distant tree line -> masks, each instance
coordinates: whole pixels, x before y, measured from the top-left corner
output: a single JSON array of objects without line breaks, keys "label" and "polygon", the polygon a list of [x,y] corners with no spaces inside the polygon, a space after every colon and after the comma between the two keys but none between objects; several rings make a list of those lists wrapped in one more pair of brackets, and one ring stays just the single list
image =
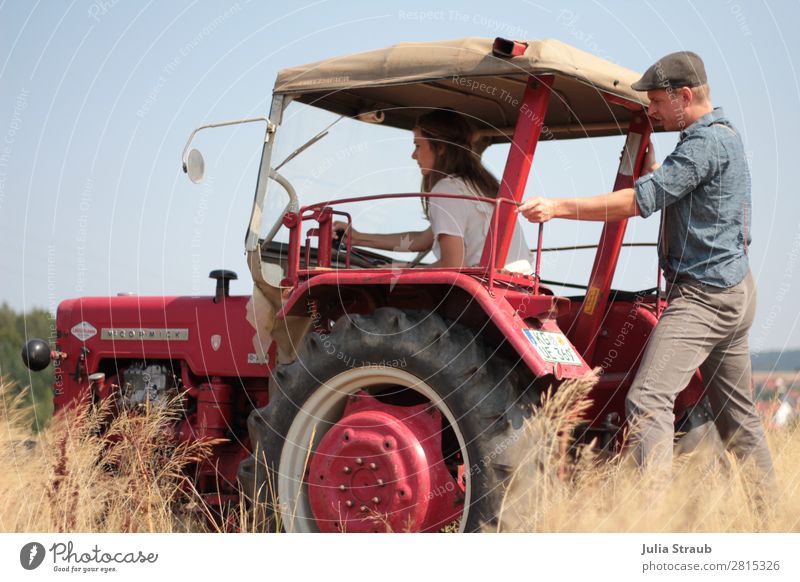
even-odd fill
[{"label": "distant tree line", "polygon": [[752,361],[753,369],[757,371],[793,371],[800,370],[800,350],[787,350],[783,351],[775,351],[763,352],[752,355]]}]

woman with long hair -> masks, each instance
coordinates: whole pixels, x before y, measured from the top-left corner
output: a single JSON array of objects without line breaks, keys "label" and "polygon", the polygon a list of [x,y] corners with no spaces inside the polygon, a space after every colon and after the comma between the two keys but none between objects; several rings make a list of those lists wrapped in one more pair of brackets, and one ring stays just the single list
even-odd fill
[{"label": "woman with long hair", "polygon": [[[471,267],[479,264],[495,205],[460,198],[422,198],[425,215],[432,225],[424,231],[383,234],[364,233],[350,228],[351,244],[385,250],[419,252],[431,249],[438,260],[430,266],[441,267]],[[500,184],[482,164],[479,155],[472,149],[472,129],[463,116],[451,110],[434,110],[419,117],[414,128],[414,149],[411,157],[419,164],[422,176],[422,192],[444,193],[496,198]],[[505,269],[526,273],[531,272],[530,253],[520,228],[516,224]],[[345,222],[335,222],[334,228],[338,233],[348,227]]]}]

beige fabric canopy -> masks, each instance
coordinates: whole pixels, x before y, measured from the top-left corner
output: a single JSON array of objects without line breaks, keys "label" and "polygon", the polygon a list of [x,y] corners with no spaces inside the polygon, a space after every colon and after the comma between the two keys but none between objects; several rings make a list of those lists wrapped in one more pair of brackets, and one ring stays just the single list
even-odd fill
[{"label": "beige fabric canopy", "polygon": [[[336,113],[354,117],[376,111],[384,112],[383,124],[410,129],[418,115],[431,108],[451,108],[468,116],[481,134],[493,141],[505,141],[511,135],[520,107],[525,84],[529,76],[555,75],[555,80],[541,139],[612,135],[624,133],[633,114],[647,104],[646,95],[633,90],[630,85],[640,78],[640,74],[556,40],[528,41],[524,54],[514,57],[495,56],[492,51],[493,39],[471,37],[454,40],[397,44],[388,48],[334,58],[280,71],[273,91]],[[623,100],[626,106],[610,103],[604,94]]]}]

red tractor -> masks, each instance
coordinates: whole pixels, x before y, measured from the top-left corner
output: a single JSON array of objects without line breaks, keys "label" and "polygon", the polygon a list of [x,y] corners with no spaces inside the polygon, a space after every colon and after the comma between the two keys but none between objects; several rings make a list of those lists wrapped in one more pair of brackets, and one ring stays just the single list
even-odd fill
[{"label": "red tractor", "polygon": [[[605,224],[583,297],[557,297],[539,276],[543,242],[540,226],[533,275],[519,275],[502,269],[538,141],[618,135],[625,137],[614,189],[630,186],[640,173],[651,130],[642,96],[629,87],[639,74],[553,40],[522,42],[469,38],[464,40],[406,44],[283,70],[278,74],[269,117],[234,121],[200,128],[264,121],[266,130],[245,249],[254,285],[252,296],[229,296],[230,271],[214,271],[216,294],[206,297],[87,297],[62,301],[58,309],[55,347],[34,339],[22,352],[28,366],[39,370],[55,359],[54,401],[57,412],[88,392],[98,399],[113,398],[123,410],[185,392],[184,418],[174,427],[176,439],[220,438],[209,461],[195,468],[195,485],[211,504],[235,501],[240,494],[267,502],[286,531],[436,531],[456,523],[461,531],[474,531],[496,519],[524,425],[544,388],[603,367],[578,438],[594,440],[613,453],[618,446],[624,421],[624,399],[643,347],[663,308],[657,289],[636,293],[611,290],[627,221]],[[361,121],[409,131],[421,110],[449,107],[477,121],[475,151],[497,143],[511,143],[497,198],[480,199],[494,210],[480,265],[462,269],[426,267],[419,259],[400,267],[388,256],[333,243],[333,219],[352,220],[345,208],[391,199],[460,196],[455,194],[389,194],[328,200],[300,206],[294,188],[273,163],[273,147],[287,107],[293,102]],[[682,429],[703,423],[699,374],[676,402],[675,414]],[[275,181],[289,196],[288,204],[268,233],[261,230],[268,182]],[[203,156],[188,147],[184,151],[184,169],[195,182],[203,178]],[[324,131],[291,154],[292,158],[325,135]],[[283,228],[288,229],[288,244],[273,240]]]}]

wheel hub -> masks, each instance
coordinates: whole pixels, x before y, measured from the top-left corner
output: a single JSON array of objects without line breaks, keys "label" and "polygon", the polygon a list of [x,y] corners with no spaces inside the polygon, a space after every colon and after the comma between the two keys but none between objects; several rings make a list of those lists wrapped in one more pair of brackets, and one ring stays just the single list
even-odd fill
[{"label": "wheel hub", "polygon": [[363,391],[349,399],[342,417],[322,438],[310,461],[307,479],[310,505],[320,530],[325,532],[434,531],[457,518],[463,511],[463,493],[445,465],[441,450],[441,413],[429,404],[408,407],[385,404]]}]

